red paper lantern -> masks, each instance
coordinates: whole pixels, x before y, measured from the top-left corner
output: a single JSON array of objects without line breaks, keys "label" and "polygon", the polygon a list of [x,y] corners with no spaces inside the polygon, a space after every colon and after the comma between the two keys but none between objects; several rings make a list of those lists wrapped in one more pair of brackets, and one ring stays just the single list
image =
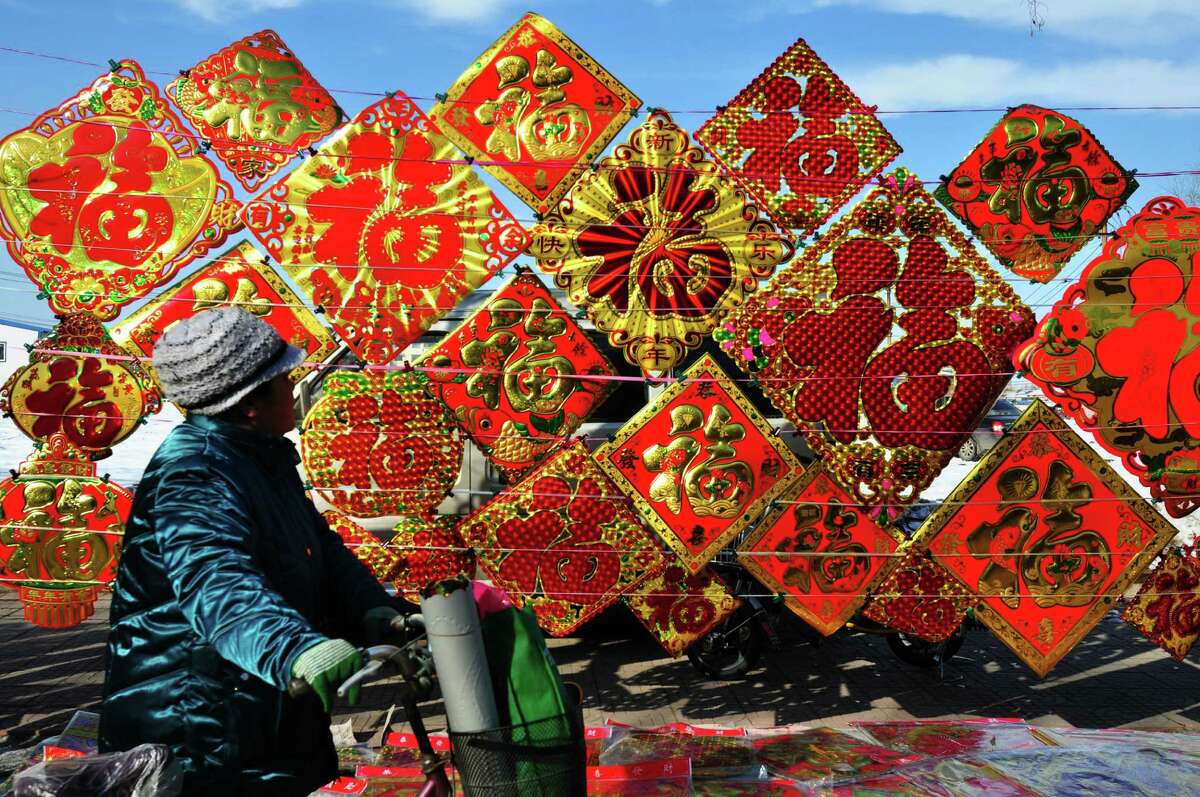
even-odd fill
[{"label": "red paper lantern", "polygon": [[[284,340],[307,353],[307,362],[319,362],[331,356],[337,348],[336,340],[294,292],[263,259],[258,250],[250,242],[242,241],[210,263],[162,292],[158,297],[141,307],[113,329],[113,338],[140,357],[150,358],[155,342],[172,325],[203,310],[224,306],[237,306],[261,318],[274,328]],[[291,372],[292,381],[297,382],[312,370],[310,365],[302,365]]]},{"label": "red paper lantern", "polygon": [[645,519],[691,573],[697,572],[762,513],[772,500],[780,495],[803,465],[709,355],[704,355],[670,386],[634,416],[596,454],[597,460],[615,484],[635,501]]},{"label": "red paper lantern", "polygon": [[655,575],[666,564],[662,553],[618,489],[607,479],[582,443],[576,442],[559,451],[518,484],[507,489],[466,519],[461,526],[463,538],[474,548],[479,565],[518,605],[531,607],[543,629],[556,636],[568,634],[616,601],[620,595]]},{"label": "red paper lantern", "polygon": [[240,206],[213,164],[199,151],[198,144],[136,63],[127,59],[79,93],[0,142],[0,170],[5,174],[5,190],[0,192],[0,235],[7,240],[10,254],[45,295],[55,313],[87,311],[105,320],[115,317],[122,306],[145,295],[190,262],[204,256],[241,225],[235,214]]},{"label": "red paper lantern", "polygon": [[738,560],[768,588],[782,595],[789,608],[825,636],[840,629],[866,601],[868,593],[898,563],[894,556],[904,537],[898,532],[878,526],[863,507],[855,505],[846,492],[817,467],[812,468],[780,496],[779,503],[738,547]]},{"label": "red paper lantern", "polygon": [[798,40],[696,132],[696,139],[718,163],[742,183],[755,202],[785,226],[798,228],[803,236],[809,235],[831,218],[851,198],[902,151],[877,117],[802,39]]},{"label": "red paper lantern", "polygon": [[1054,277],[1086,241],[1105,230],[1108,219],[1138,187],[1131,173],[1122,168],[1085,127],[1065,114],[1031,105],[1023,105],[1009,111],[933,193],[937,199],[975,233],[980,241],[1004,264],[1016,274],[1044,284]]},{"label": "red paper lantern", "polygon": [[914,547],[925,548],[979,600],[975,615],[1040,676],[1044,676],[1107,612],[1175,534],[1175,529],[1133,492],[1101,458],[1043,403],[1035,401],[998,443],[928,519],[913,540]]},{"label": "red paper lantern", "polygon": [[359,518],[431,512],[458,480],[464,444],[445,405],[431,395],[425,375],[406,371],[370,372],[336,371],[323,382],[324,393],[305,417],[300,443],[304,469],[318,494],[340,511]]},{"label": "red paper lantern", "polygon": [[247,225],[314,304],[326,311],[335,330],[360,359],[372,363],[389,363],[412,341],[527,247],[527,235],[521,226],[410,99],[398,92],[364,109],[297,169],[246,205],[242,212]]},{"label": "red paper lantern", "polygon": [[1196,282],[1200,243],[1200,210],[1168,196],[1154,199],[1122,226],[1038,326],[1036,335],[1021,346],[1015,359],[1019,368],[1107,450],[1121,457],[1126,468],[1149,487],[1153,496],[1164,499],[1169,515],[1183,517],[1200,506],[1200,404],[1195,385],[1200,359],[1194,345],[1200,318],[1200,282]]},{"label": "red paper lantern", "polygon": [[886,518],[899,514],[940,472],[1011,378],[1011,352],[1033,327],[1033,316],[1007,284],[987,265],[910,172],[896,170],[765,288],[749,298],[713,336],[743,369],[756,375],[766,395],[802,433],[827,470],[850,494],[854,502],[877,506]]},{"label": "red paper lantern", "polygon": [[430,119],[449,138],[472,157],[479,159],[490,173],[540,214],[552,209],[637,110],[642,102],[547,19],[529,12],[480,56],[430,111]]},{"label": "red paper lantern", "polygon": [[562,445],[615,386],[613,366],[534,275],[523,272],[510,281],[420,360],[436,392],[452,410],[464,432],[512,484],[516,482],[549,453]]},{"label": "red paper lantern", "polygon": [[319,84],[274,31],[265,30],[236,41],[187,70],[167,87],[168,94],[245,189],[253,190],[336,127],[340,113],[332,96]]}]

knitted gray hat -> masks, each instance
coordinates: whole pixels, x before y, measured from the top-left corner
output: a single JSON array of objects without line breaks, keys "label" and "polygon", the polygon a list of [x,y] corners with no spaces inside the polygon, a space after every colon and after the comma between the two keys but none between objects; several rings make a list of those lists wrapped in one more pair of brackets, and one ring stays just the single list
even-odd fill
[{"label": "knitted gray hat", "polygon": [[167,329],[154,346],[152,361],[165,397],[190,412],[205,415],[216,414],[230,408],[257,387],[281,374],[289,372],[304,361],[305,352],[286,343],[274,329],[263,320],[237,307],[222,307],[203,311],[180,321]]}]

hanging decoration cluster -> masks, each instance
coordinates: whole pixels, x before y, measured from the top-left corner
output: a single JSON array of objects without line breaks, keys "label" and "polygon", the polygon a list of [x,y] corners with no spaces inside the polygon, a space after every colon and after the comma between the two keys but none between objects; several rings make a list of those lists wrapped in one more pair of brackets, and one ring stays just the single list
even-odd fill
[{"label": "hanging decoration cluster", "polygon": [[[147,358],[170,325],[211,307],[236,306],[260,316],[308,358],[291,376],[315,388],[301,435],[302,463],[331,528],[373,574],[415,601],[435,583],[482,569],[551,634],[568,634],[618,600],[675,656],[746,607],[708,564],[731,545],[745,568],[823,635],[835,632],[857,613],[932,642],[950,637],[974,604],[980,618],[1035,671],[1043,675],[1091,629],[1167,544],[1175,531],[1046,407],[1036,402],[909,541],[896,523],[942,470],[1007,384],[1014,362],[1179,517],[1196,509],[1200,482],[1200,398],[1193,326],[1200,324],[1200,293],[1193,282],[1200,211],[1172,198],[1157,198],[1122,226],[1040,324],[941,206],[963,222],[1013,275],[1046,282],[1104,227],[1138,185],[1083,125],[1056,111],[1025,104],[1007,113],[930,195],[907,169],[881,174],[902,151],[878,116],[800,39],[691,135],[662,110],[653,110],[605,157],[643,102],[546,18],[527,13],[469,65],[427,113],[397,90],[349,117],[274,31],[240,38],[187,69],[161,93],[132,60],[119,62],[85,89],[0,142],[0,238],[61,320],[0,391],[0,406],[36,449],[0,490],[0,577],[18,593],[30,622],[60,628],[83,621],[116,569],[130,493],[96,475],[96,464],[162,404]],[[1195,550],[1168,554],[1123,616],[1178,658],[1199,636]],[[468,438],[509,486],[463,519],[438,512],[458,481]],[[847,737],[795,734],[756,751],[783,766],[817,747],[864,766],[877,751]],[[430,346],[412,346],[523,253],[554,281],[551,288],[523,268]],[[594,453],[575,435],[606,400],[624,425]],[[538,214],[528,232],[483,180],[481,167]],[[766,416],[781,413],[820,459],[805,468]],[[644,406],[618,387],[631,371],[664,384]],[[266,249],[243,240],[168,286],[186,266],[220,250],[243,225]],[[718,348],[755,383],[744,393],[723,370]],[[236,201],[209,151],[252,198]],[[155,290],[155,295],[107,332],[103,324]],[[372,517],[393,525],[391,536],[371,533]],[[871,182],[874,187],[835,222],[832,218]],[[662,743],[631,733],[629,745]],[[755,752],[744,739],[726,751]]]}]

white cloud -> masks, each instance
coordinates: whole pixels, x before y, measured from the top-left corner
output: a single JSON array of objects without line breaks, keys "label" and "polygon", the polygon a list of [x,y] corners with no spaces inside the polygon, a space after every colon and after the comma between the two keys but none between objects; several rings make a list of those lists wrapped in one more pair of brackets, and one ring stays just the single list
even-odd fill
[{"label": "white cloud", "polygon": [[890,110],[936,107],[969,107],[1037,102],[1061,105],[1195,105],[1197,100],[1196,86],[1200,85],[1200,62],[1179,63],[1166,60],[1133,58],[1051,63],[1025,63],[1010,59],[964,54],[951,54],[924,60],[843,70],[846,80],[865,102]]},{"label": "white cloud", "polygon": [[221,21],[230,17],[254,12],[292,9],[301,5],[307,0],[175,0],[181,7],[210,22]]},{"label": "white cloud", "polygon": [[490,21],[514,5],[514,0],[392,0],[390,4],[410,10],[428,22],[435,24],[455,24],[485,22]]}]

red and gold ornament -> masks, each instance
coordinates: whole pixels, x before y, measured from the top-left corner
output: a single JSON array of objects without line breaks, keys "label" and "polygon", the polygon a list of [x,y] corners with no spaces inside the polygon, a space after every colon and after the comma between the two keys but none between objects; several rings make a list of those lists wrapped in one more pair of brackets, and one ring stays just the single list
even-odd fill
[{"label": "red and gold ornament", "polygon": [[632,594],[627,594],[622,600],[630,610],[671,656],[678,657],[695,642],[702,638],[737,610],[743,604],[716,574],[707,568],[691,574],[681,563],[672,563],[660,574],[643,582]]},{"label": "red and gold ornament", "polygon": [[306,352],[306,363],[290,372],[291,379],[296,383],[312,370],[311,363],[324,361],[336,351],[337,343],[333,336],[274,270],[251,243],[242,241],[205,266],[170,287],[115,326],[112,331],[113,338],[141,358],[149,358],[159,337],[174,324],[203,310],[226,306],[236,306],[259,317],[275,329],[286,342]]},{"label": "red and gold ornament", "polygon": [[615,369],[538,278],[530,273],[521,273],[492,295],[489,300],[419,361],[436,392],[451,409],[463,430],[510,482],[515,483],[555,448],[559,448],[615,386]]},{"label": "red and gold ornament", "polygon": [[111,448],[134,432],[145,417],[158,412],[161,406],[160,392],[146,369],[110,338],[101,323],[89,313],[76,313],[65,317],[50,334],[38,341],[30,357],[30,363],[16,370],[0,390],[0,410],[11,417],[20,431],[37,443],[47,444],[53,435],[61,435],[67,444],[95,460],[108,456]]},{"label": "red and gold ornament", "polygon": [[905,545],[901,550],[902,556],[895,567],[875,588],[869,601],[862,610],[862,616],[892,629],[936,643],[944,640],[953,635],[963,623],[967,612],[976,602],[971,594],[943,568],[937,565],[926,551],[915,550]]},{"label": "red and gold ornament", "polygon": [[241,225],[236,216],[239,203],[178,117],[135,62],[125,60],[73,97],[0,142],[0,170],[5,176],[5,190],[0,193],[0,236],[7,241],[9,253],[40,290],[56,313],[87,311],[106,321],[116,316],[122,306],[147,294],[190,262],[204,256]]},{"label": "red and gold ornament", "polygon": [[827,221],[869,181],[875,177],[902,151],[870,107],[866,106],[801,38],[698,130],[695,138],[716,161],[740,181],[757,204],[785,226],[799,229],[801,236],[808,236]]},{"label": "red and gold ornament", "polygon": [[355,517],[375,517],[433,511],[458,480],[464,444],[445,405],[431,394],[426,376],[408,371],[334,372],[323,383],[324,393],[306,415],[300,440],[303,465],[315,491],[339,511]]},{"label": "red and gold ornament", "polygon": [[756,376],[765,394],[802,433],[831,476],[847,490],[855,503],[869,504],[888,519],[901,513],[940,472],[1011,378],[1011,353],[1035,326],[1033,316],[1007,284],[989,267],[911,173],[901,169],[889,175],[815,244],[733,314],[714,337],[743,369]]},{"label": "red and gold ornament", "polygon": [[132,495],[122,487],[96,476],[96,466],[78,449],[73,447],[62,433],[56,434],[20,467],[18,475],[0,482],[0,584],[17,591],[27,623],[54,629],[76,626],[92,615],[100,589],[115,578],[124,527],[132,506]]},{"label": "red and gold ornament", "polygon": [[1013,273],[1041,283],[1050,281],[1087,241],[1104,230],[1111,215],[1122,206],[1138,185],[1132,174],[1121,167],[1085,127],[1067,115],[1029,104],[1010,110],[934,192],[934,196],[977,235],[980,241]]},{"label": "red and gold ornament", "polygon": [[1123,619],[1176,659],[1182,661],[1200,636],[1200,555],[1194,542],[1189,548],[1167,552],[1160,560],[1154,570],[1149,573],[1137,595],[1127,603],[1121,614]]},{"label": "red and gold ornament", "polygon": [[1045,675],[1110,609],[1175,534],[1175,529],[1133,490],[1046,405],[1036,400],[973,470],[930,516],[912,541],[916,549],[927,548],[935,560],[977,597],[976,616],[1041,677]]},{"label": "red and gold ornament", "polygon": [[450,139],[537,212],[544,213],[553,208],[638,109],[642,102],[547,19],[528,12],[475,61],[430,111],[430,119]]},{"label": "red and gold ornament", "polygon": [[334,99],[315,79],[274,31],[264,30],[230,44],[189,69],[167,86],[167,93],[244,187],[251,192],[307,148],[334,130],[341,116]]},{"label": "red and gold ornament", "polygon": [[342,540],[345,545],[370,571],[375,578],[381,582],[389,582],[396,576],[402,565],[402,560],[398,552],[378,539],[373,533],[350,518],[334,510],[327,510],[321,514],[330,527]]},{"label": "red and gold ornament", "polygon": [[690,572],[695,573],[750,524],[781,494],[803,465],[709,355],[703,355],[683,376],[637,413],[595,455],[604,471],[636,504],[646,520]]},{"label": "red and gold ornament", "polygon": [[625,498],[607,478],[582,443],[576,442],[560,450],[519,483],[505,490],[462,522],[462,537],[474,549],[480,567],[521,607],[531,607],[543,629],[554,636],[566,635],[612,604],[623,594],[657,573],[666,564],[662,553]]},{"label": "red and gold ornament", "polygon": [[863,506],[856,505],[845,491],[819,467],[813,467],[779,497],[779,503],[738,547],[738,557],[743,566],[771,590],[781,594],[789,608],[826,637],[841,628],[866,601],[868,595],[896,564],[895,554],[904,538],[899,532],[877,525]]},{"label": "red and gold ornament", "polygon": [[1019,348],[1014,360],[1019,368],[1107,450],[1120,457],[1127,470],[1137,476],[1173,517],[1183,517],[1200,506],[1200,399],[1195,386],[1200,369],[1200,229],[1200,210],[1170,196],[1152,199],[1105,243],[1102,253],[1092,260],[1037,327],[1036,334]]},{"label": "red and gold ornament", "polygon": [[242,212],[247,226],[312,302],[325,311],[336,331],[362,361],[387,364],[453,307],[524,250],[528,239],[522,227],[409,98],[398,92],[364,109],[296,170],[248,203]]},{"label": "red and gold ornament", "polygon": [[663,111],[654,111],[612,155],[577,182],[566,198],[533,229],[530,253],[576,306],[586,307],[590,319],[628,359],[647,373],[662,373],[681,363],[686,353],[708,335],[795,251],[789,236],[761,215],[737,184],[689,142],[687,134]]},{"label": "red and gold ornament", "polygon": [[399,566],[392,580],[401,593],[413,603],[417,603],[430,587],[440,582],[459,577],[472,578],[475,573],[474,557],[471,550],[459,534],[460,516],[430,514],[403,517],[396,525],[389,546],[399,557]]}]

